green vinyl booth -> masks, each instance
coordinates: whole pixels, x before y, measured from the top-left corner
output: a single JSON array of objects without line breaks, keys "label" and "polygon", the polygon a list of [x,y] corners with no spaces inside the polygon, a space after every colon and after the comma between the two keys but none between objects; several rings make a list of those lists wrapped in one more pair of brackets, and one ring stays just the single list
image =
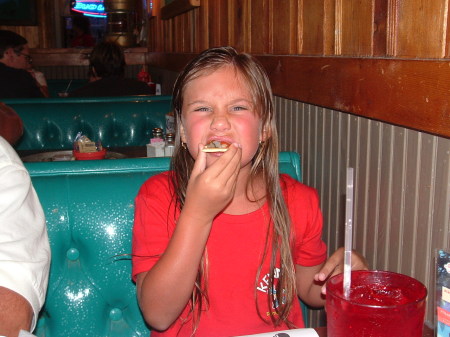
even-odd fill
[{"label": "green vinyl booth", "polygon": [[73,149],[73,141],[79,131],[94,141],[101,141],[104,147],[143,146],[148,143],[152,135],[152,129],[156,127],[165,129],[165,115],[171,111],[171,96],[122,96],[120,97],[67,98],[4,99],[3,102],[14,109],[21,118],[24,125],[24,133],[20,140],[15,144],[15,149],[19,151],[23,150],[46,151],[69,150]]},{"label": "green vinyl booth", "polygon": [[[151,176],[169,169],[170,157],[160,158],[137,158],[127,159],[59,162],[35,162],[25,163],[46,215],[46,220],[52,255],[48,290],[45,304],[40,314],[34,334],[40,337],[58,337],[65,336],[76,337],[87,336],[104,337],[149,336],[150,332],[141,315],[136,298],[135,285],[131,279],[131,261],[130,257],[134,208],[134,199],[141,185]],[[300,156],[293,152],[281,152],[279,159],[280,171],[301,180]],[[304,313],[305,323],[308,317]]]}]

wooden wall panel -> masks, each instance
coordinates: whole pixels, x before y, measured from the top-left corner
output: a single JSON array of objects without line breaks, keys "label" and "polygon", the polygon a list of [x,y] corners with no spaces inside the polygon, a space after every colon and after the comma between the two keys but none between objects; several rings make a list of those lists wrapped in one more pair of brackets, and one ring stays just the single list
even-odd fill
[{"label": "wooden wall panel", "polygon": [[325,21],[326,23],[325,7],[323,1],[317,1],[301,0],[299,6],[299,31],[298,35],[299,39],[297,53],[305,55],[321,55],[324,53]]},{"label": "wooden wall panel", "polygon": [[48,48],[53,47],[54,43],[53,42],[55,35],[53,31],[53,24],[55,9],[55,5],[54,0],[36,0],[37,18],[37,26],[0,26],[0,29],[4,29],[13,31],[23,36],[27,39],[30,48]]},{"label": "wooden wall panel", "polygon": [[[409,1],[391,0],[356,1],[352,0],[287,0],[283,1],[269,0],[203,0],[200,8],[181,14],[182,20],[176,17],[159,23],[163,28],[159,33],[159,43],[153,51],[178,52],[198,52],[212,46],[231,45],[242,51],[264,54],[301,55],[333,55],[359,57],[382,57],[389,56],[407,58],[441,58],[450,56],[450,36],[449,0],[413,0]],[[168,22],[177,22],[178,29],[169,26]]]},{"label": "wooden wall panel", "polygon": [[193,19],[192,21],[193,39],[193,48],[191,51],[201,52],[199,51],[206,49],[209,45],[208,36],[215,33],[212,31],[206,36],[202,34],[205,30],[209,30],[208,25],[207,15],[206,14],[208,10],[208,6],[204,6],[196,9],[192,11],[192,15]]},{"label": "wooden wall panel", "polygon": [[450,58],[450,4],[447,4],[447,14],[446,12],[447,19],[446,26],[444,26],[445,31],[446,35],[445,34],[446,37],[443,43],[445,43],[445,48],[444,46],[445,53],[444,57],[446,58]]},{"label": "wooden wall panel", "polygon": [[186,18],[187,14],[182,14],[176,17],[175,17],[171,23],[173,30],[174,33],[173,50],[184,52],[186,51],[184,45],[185,37],[184,35],[186,30],[187,24],[186,26],[187,21]]},{"label": "wooden wall panel", "polygon": [[162,45],[157,41],[157,40],[160,35],[157,33],[157,29],[161,26],[157,23],[156,17],[150,17],[148,21],[149,33],[147,39],[147,46],[149,50],[157,51],[158,46]]},{"label": "wooden wall panel", "polygon": [[233,1],[229,1],[229,12],[228,23],[230,38],[230,45],[234,47],[239,50],[243,50],[244,51],[248,49],[247,41],[249,41],[250,31],[251,30],[250,23],[249,12],[250,0],[237,0]]},{"label": "wooden wall panel", "polygon": [[450,137],[450,107],[448,97],[450,90],[450,68],[447,61],[426,61],[414,60],[404,61],[384,59],[362,58],[347,58],[337,57],[331,58],[303,57],[297,58],[278,56],[262,56],[257,56],[268,71],[274,93],[281,96],[320,106],[323,106],[391,123]]},{"label": "wooden wall panel", "polygon": [[373,37],[373,56],[386,56],[387,50],[387,34],[388,4],[386,0],[374,0],[374,10]]},{"label": "wooden wall panel", "polygon": [[[192,15],[184,15],[183,18],[182,22],[180,22],[180,26],[179,28],[183,30],[182,34],[183,38],[182,44],[183,52],[189,52],[193,50],[195,50],[194,47],[194,43],[196,36],[189,32],[193,30],[194,24],[194,19]],[[187,30],[183,28],[187,26],[192,28],[189,30]]]},{"label": "wooden wall panel", "polygon": [[248,52],[255,53],[264,54],[269,52],[272,48],[273,41],[270,32],[272,29],[272,22],[270,18],[272,14],[270,8],[270,0],[261,0],[259,1],[252,1],[250,5],[250,14],[249,16],[251,29],[250,32],[250,38]]},{"label": "wooden wall panel", "polygon": [[374,11],[374,1],[339,0],[336,10],[336,17],[337,25],[341,29],[336,33],[341,35],[340,39],[341,44],[339,54],[349,56],[371,56],[373,53],[372,47],[373,35]]},{"label": "wooden wall panel", "polygon": [[379,0],[365,1],[343,0],[287,0],[283,1],[269,0],[203,0],[200,8],[180,15],[190,19],[181,22],[182,29],[167,29],[167,22],[178,21],[176,17],[163,22],[157,21],[165,30],[158,32],[160,44],[153,51],[178,52],[186,52],[188,44],[174,45],[169,42],[180,38],[179,34],[191,34],[191,52],[197,52],[211,46],[224,45],[232,45],[240,50],[261,53],[301,55],[341,55],[357,57],[362,56],[390,56],[406,58],[441,58],[450,56],[450,36],[449,0],[412,0],[408,1],[396,0]]},{"label": "wooden wall panel", "polygon": [[273,6],[274,9],[272,18],[273,40],[273,47],[270,53],[275,54],[293,54],[297,53],[298,17],[296,13],[298,12],[298,5],[296,0],[289,0],[283,1],[271,0],[275,2]]},{"label": "wooden wall panel", "polygon": [[[208,43],[201,50],[205,49],[209,47],[227,45],[229,44],[229,27],[230,23],[229,18],[229,8],[227,0],[215,0],[213,5],[211,5],[211,0],[202,2],[202,6],[207,6],[202,10],[207,12],[207,19],[204,20],[204,23],[207,27],[208,33],[204,32],[207,36]],[[201,30],[197,32],[201,35]]]},{"label": "wooden wall panel", "polygon": [[389,14],[397,21],[394,34],[395,56],[400,57],[431,58],[441,58],[445,56],[446,52],[446,42],[448,7],[448,0],[417,0],[411,1],[391,0],[393,4],[391,6],[396,12]]},{"label": "wooden wall panel", "polygon": [[[324,20],[323,33],[324,35],[323,40],[324,46],[324,50],[323,55],[335,55],[336,43],[335,37],[336,27],[336,17],[335,12],[336,4],[336,0],[324,0]],[[310,14],[305,12],[304,16]]]}]

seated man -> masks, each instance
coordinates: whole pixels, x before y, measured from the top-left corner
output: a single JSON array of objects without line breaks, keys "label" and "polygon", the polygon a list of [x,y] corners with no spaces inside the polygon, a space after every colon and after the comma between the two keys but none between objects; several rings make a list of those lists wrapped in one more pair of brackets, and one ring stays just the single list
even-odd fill
[{"label": "seated man", "polygon": [[44,97],[36,81],[31,74],[27,70],[30,66],[30,62],[31,58],[27,42],[25,38],[11,31],[5,30],[0,30],[0,98],[25,98]]},{"label": "seated man", "polygon": [[128,79],[124,77],[126,64],[124,54],[122,49],[117,43],[111,42],[102,42],[94,47],[90,56],[89,75],[91,82],[69,93],[69,97],[89,97],[112,96],[143,95],[151,95],[151,88],[145,83],[134,79]]},{"label": "seated man", "polygon": [[36,325],[38,314],[44,303],[47,287],[50,263],[50,250],[45,221],[44,213],[28,173],[17,154],[4,138],[0,137],[0,336],[17,337],[21,331],[33,331]]}]

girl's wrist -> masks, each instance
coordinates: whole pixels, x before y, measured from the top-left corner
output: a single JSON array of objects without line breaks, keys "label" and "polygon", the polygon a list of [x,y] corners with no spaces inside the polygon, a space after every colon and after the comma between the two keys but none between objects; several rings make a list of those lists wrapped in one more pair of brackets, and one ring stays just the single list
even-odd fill
[{"label": "girl's wrist", "polygon": [[209,216],[205,214],[201,214],[204,212],[199,211],[194,208],[189,207],[189,205],[185,205],[182,210],[179,218],[178,223],[182,220],[183,222],[187,222],[191,225],[190,226],[194,225],[199,228],[206,228],[209,230],[212,224],[212,222],[215,216]]}]

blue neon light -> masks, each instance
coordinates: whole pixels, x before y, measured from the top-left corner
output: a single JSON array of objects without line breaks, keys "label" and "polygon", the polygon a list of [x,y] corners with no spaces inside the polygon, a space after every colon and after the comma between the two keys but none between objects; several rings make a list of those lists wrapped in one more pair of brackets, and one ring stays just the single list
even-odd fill
[{"label": "blue neon light", "polygon": [[87,16],[102,17],[106,16],[104,4],[103,6],[103,0],[77,0],[74,7],[71,9],[74,11],[82,13]]}]

